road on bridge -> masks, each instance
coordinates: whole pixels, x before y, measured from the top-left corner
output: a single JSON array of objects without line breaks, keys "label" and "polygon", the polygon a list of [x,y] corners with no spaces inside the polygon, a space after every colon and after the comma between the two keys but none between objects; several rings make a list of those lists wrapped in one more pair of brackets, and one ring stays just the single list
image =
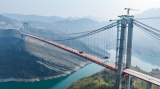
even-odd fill
[{"label": "road on bridge", "polygon": [[[79,50],[74,49],[70,47],[68,47],[64,45],[51,41],[47,40],[46,39],[37,37],[32,35],[22,33],[25,35],[30,37],[44,42],[59,48],[69,52],[85,59],[95,63],[102,66],[106,68],[114,71],[116,70],[115,65],[115,63],[111,62],[107,61],[109,60],[99,58],[99,57],[89,54],[85,53],[81,54]],[[130,69],[124,69],[123,72],[125,74],[127,74],[137,78],[145,81],[151,83],[160,87],[160,80],[151,76],[144,74],[141,73]]]}]

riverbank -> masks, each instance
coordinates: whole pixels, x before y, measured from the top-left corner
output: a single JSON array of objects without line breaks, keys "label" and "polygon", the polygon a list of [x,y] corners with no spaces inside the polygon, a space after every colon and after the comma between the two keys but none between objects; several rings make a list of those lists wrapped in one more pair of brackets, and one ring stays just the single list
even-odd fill
[{"label": "riverbank", "polygon": [[47,80],[61,77],[66,76],[72,73],[73,72],[77,71],[81,68],[87,65],[89,65],[87,64],[91,62],[86,62],[85,64],[84,62],[82,63],[78,66],[76,66],[73,70],[69,71],[67,71],[63,74],[57,75],[58,76],[53,76],[42,78],[37,78],[27,79],[17,78],[13,78],[1,79],[0,77],[0,83],[5,82],[35,82],[43,80]]},{"label": "riverbank", "polygon": [[[77,71],[71,73],[71,74],[61,77],[53,79],[46,80],[42,80],[37,82],[12,82],[0,83],[0,89],[64,89],[69,85],[74,82],[80,79],[96,73],[102,70],[103,69],[105,68],[93,63],[88,63],[90,64],[87,64],[83,67],[81,68]],[[156,68],[160,66],[155,66],[154,63],[146,61],[145,62],[146,56],[142,55],[136,56],[138,55],[133,55],[134,57],[132,59],[132,65],[134,66],[138,65],[137,66],[146,71],[149,72],[154,68]],[[115,57],[113,53],[113,57],[111,54],[111,58],[108,60],[113,62],[115,61]],[[148,58],[148,60],[152,59],[153,61],[155,57],[151,58]]]},{"label": "riverbank", "polygon": [[93,63],[88,63],[90,64],[87,64],[83,67],[81,68],[77,71],[65,76],[53,79],[45,80],[38,81],[36,82],[37,81],[33,82],[12,82],[0,83],[0,89],[64,89],[73,82],[85,77],[93,74],[98,72],[103,69],[105,68]]}]

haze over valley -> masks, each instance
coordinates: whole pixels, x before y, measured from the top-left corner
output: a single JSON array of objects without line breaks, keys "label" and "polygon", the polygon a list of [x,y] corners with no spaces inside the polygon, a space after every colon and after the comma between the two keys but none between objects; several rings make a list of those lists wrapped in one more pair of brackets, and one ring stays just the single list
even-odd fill
[{"label": "haze over valley", "polygon": [[[42,0],[43,4],[36,4],[36,7],[33,8],[34,0],[30,6],[31,7],[25,8],[26,4],[29,4],[30,0],[22,2],[23,1],[16,0],[15,2],[11,1],[6,5],[10,5],[8,9],[3,5],[0,6],[4,8],[0,13],[0,82],[0,89],[11,89],[12,85],[14,89],[84,89],[114,89],[115,85],[115,72],[104,67],[100,66],[100,64],[115,63],[117,57],[116,52],[117,41],[121,39],[117,39],[117,30],[120,25],[115,22],[121,18],[117,17],[121,15],[126,15],[126,10],[122,9],[122,6],[117,5],[118,1],[116,3],[117,7],[110,5],[115,3],[115,1],[101,1],[98,2],[94,0],[90,3],[84,0],[76,2],[72,0],[66,0],[69,2],[65,4],[63,3],[60,4],[61,0],[59,1],[50,1],[50,2]],[[149,30],[146,28],[140,28],[135,24],[133,24],[133,28],[132,57],[132,63],[131,69],[147,75],[155,77],[160,80],[160,62],[159,57],[160,59],[159,33],[155,33],[151,31],[147,33],[145,29]],[[156,30],[154,31],[160,32],[160,6],[158,5],[159,1],[155,0],[158,3],[153,3],[153,5],[145,4],[141,10],[137,7],[141,7],[140,0],[136,7],[135,7],[137,0],[133,1],[133,5],[124,3],[130,3],[125,0],[121,0],[126,2],[123,3],[125,7],[129,5],[134,8],[130,10],[130,15],[134,15],[134,22],[138,21],[141,22],[150,28]],[[131,89],[145,89],[147,85],[146,82],[135,77],[131,77]],[[124,88],[125,84],[124,78],[125,74],[122,74],[122,88]],[[98,63],[95,61],[91,61],[92,57],[95,59],[99,58],[103,60],[97,60],[103,63]],[[24,12],[20,7],[18,11],[16,3],[19,2],[19,6],[23,6]],[[73,52],[65,51],[69,46]],[[127,38],[125,42],[124,49],[127,49]],[[56,42],[59,46],[53,46],[52,42]],[[124,59],[127,59],[126,53],[128,52],[124,51]],[[160,89],[159,87],[154,85],[152,89]],[[152,33],[157,36],[157,39],[149,34]],[[41,38],[40,40],[29,35],[35,36]],[[145,3],[152,3],[149,1],[147,0]],[[126,61],[127,60],[123,60],[124,66]],[[2,4],[7,1],[2,0]],[[127,30],[125,36],[128,37]],[[35,9],[39,7],[43,7],[44,8]],[[14,5],[16,7],[9,8]],[[106,5],[108,7],[105,12]],[[137,61],[140,63],[136,65]],[[112,7],[112,10],[108,9]],[[76,53],[76,52],[78,52],[78,57]],[[93,64],[95,63],[99,65]],[[28,86],[30,87],[23,87]]]}]

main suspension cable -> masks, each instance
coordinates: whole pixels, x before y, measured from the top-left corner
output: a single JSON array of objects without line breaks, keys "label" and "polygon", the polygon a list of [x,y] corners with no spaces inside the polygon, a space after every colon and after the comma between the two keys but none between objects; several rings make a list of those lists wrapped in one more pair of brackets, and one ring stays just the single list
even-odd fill
[{"label": "main suspension cable", "polygon": [[136,20],[133,20],[138,23],[151,29],[155,31],[160,32],[160,30],[159,30],[147,25]]},{"label": "main suspension cable", "polygon": [[160,34],[157,33],[153,31],[142,26],[134,22],[134,25],[140,28],[147,33],[159,41],[160,41]]},{"label": "main suspension cable", "polygon": [[85,34],[71,38],[59,40],[52,40],[55,41],[63,41],[77,39],[82,38],[88,36],[101,32],[107,29],[109,29],[116,26],[117,25],[115,21],[114,23],[108,25],[99,29],[95,30],[94,30],[91,32],[89,32]]}]

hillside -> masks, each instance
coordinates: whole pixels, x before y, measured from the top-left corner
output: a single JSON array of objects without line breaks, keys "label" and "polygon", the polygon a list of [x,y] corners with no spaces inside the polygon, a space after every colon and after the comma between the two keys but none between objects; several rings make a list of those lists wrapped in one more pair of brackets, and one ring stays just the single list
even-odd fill
[{"label": "hillside", "polygon": [[[31,28],[29,29],[21,29],[19,30],[25,33],[28,33],[28,31],[30,35],[31,34],[44,38],[45,38],[49,40],[51,40],[64,45],[74,48],[78,50],[87,52],[88,53],[96,55],[100,57],[104,58],[104,50],[103,50],[98,47],[94,45],[89,44],[91,43],[86,43],[86,41],[81,39],[72,40],[66,41],[54,41],[57,40],[69,38],[73,37],[69,35],[54,35],[58,33],[55,33],[54,31],[42,29]],[[79,34],[77,35],[72,35],[74,36],[78,36]],[[107,52],[106,53],[107,55]]]},{"label": "hillside", "polygon": [[[158,40],[152,39],[154,38],[150,36],[143,31],[138,28],[135,25],[134,28],[135,29],[133,35],[133,48],[136,53],[144,55],[157,56],[159,56],[160,50],[160,48]],[[150,26],[159,30],[160,30],[160,18],[159,20],[160,14],[160,8],[151,8],[153,9],[149,9],[140,13],[140,14],[135,15],[135,18],[147,18],[142,20],[137,19],[138,21]],[[157,17],[159,18],[156,18]]]},{"label": "hillside", "polygon": [[152,71],[150,72],[152,75],[153,76],[160,79],[160,70],[158,69],[152,69]]},{"label": "hillside", "polygon": [[[6,17],[10,17],[19,21],[25,21],[29,21],[29,24],[33,29],[30,29],[31,33],[36,34],[42,34],[44,38],[46,38],[52,40],[58,39],[69,38],[68,34],[67,36],[66,36],[55,38],[56,37],[52,34],[59,34],[70,33],[81,32],[85,31],[94,30],[100,28],[110,23],[106,22],[100,23],[99,22],[86,18],[69,19],[65,18],[57,20],[55,19],[57,18],[50,19],[50,21],[47,20],[52,17],[32,15],[26,15],[8,14],[2,14],[6,16]],[[133,53],[144,55],[157,56],[159,56],[160,50],[159,43],[146,34],[138,28],[135,26],[134,25],[133,40]],[[145,11],[137,15],[135,15],[135,18],[148,18],[149,16],[152,17],[157,17],[159,14],[159,9],[151,9],[146,11]],[[155,19],[151,20],[140,20],[140,22],[142,22],[158,29],[160,28],[159,25],[158,26],[160,20],[158,19]],[[116,47],[115,43],[116,38],[116,34],[112,36],[114,37],[109,39],[114,40],[111,44],[114,47]],[[104,43],[103,39],[99,44]],[[99,38],[94,38],[95,40],[99,40]],[[22,22],[18,25],[21,26],[22,24]],[[42,21],[38,21],[42,19],[44,20]],[[114,30],[114,33],[116,33],[116,30]],[[110,35],[110,33],[106,34],[109,35]],[[11,26],[12,28],[13,26],[13,25]],[[36,30],[33,30],[34,28]],[[105,36],[106,35],[102,36],[105,37]],[[108,42],[108,40],[105,41]],[[149,15],[147,14],[150,13]],[[9,26],[11,25],[7,25]],[[75,36],[74,34],[73,36]],[[99,45],[98,43],[97,45]],[[43,33],[40,33],[41,32]]]},{"label": "hillside", "polygon": [[59,77],[64,76],[71,73],[72,72],[77,70],[89,62],[85,60],[78,57],[67,52],[52,46],[38,41],[27,37],[24,37],[19,31],[11,29],[6,30],[2,30],[1,28],[0,35],[0,72],[1,70],[0,77],[1,81],[0,82],[13,81],[37,81],[41,79],[47,79]]},{"label": "hillside", "polygon": [[1,14],[4,16],[8,18],[14,19],[20,22],[25,21],[29,22],[30,25],[34,28],[40,28],[54,31],[55,32],[69,33],[74,32],[78,32],[92,30],[99,28],[107,24],[106,22],[102,23],[100,23],[91,19],[87,18],[74,18],[70,17],[68,18],[64,18],[56,16],[44,16],[34,15],[30,15],[14,14]]},{"label": "hillside", "polygon": [[17,21],[13,19],[11,19],[2,15],[0,15],[0,28],[16,28],[17,26]]},{"label": "hillside", "polygon": [[[67,89],[114,89],[115,79],[115,73],[112,71],[107,69],[103,69],[103,70],[97,73],[81,79],[77,81],[72,83],[72,84],[67,87]],[[133,77],[131,77],[131,89],[146,89],[146,82],[143,81]],[[135,68],[133,69],[141,72],[145,72],[144,71],[138,68]],[[123,78],[122,83],[122,89],[124,89],[124,84],[125,82]],[[153,86],[153,89],[160,89],[159,87],[155,86]]]}]

